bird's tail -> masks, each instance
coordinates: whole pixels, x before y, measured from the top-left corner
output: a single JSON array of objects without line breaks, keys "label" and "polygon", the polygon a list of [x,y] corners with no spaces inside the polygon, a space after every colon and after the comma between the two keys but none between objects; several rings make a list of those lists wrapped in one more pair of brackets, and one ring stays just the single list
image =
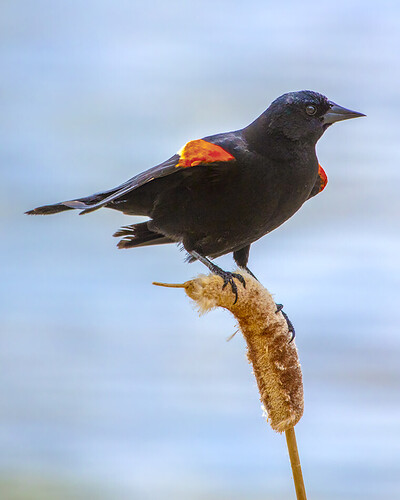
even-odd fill
[{"label": "bird's tail", "polygon": [[47,215],[54,214],[69,210],[75,209],[82,210],[82,213],[86,213],[95,209],[100,208],[99,205],[103,206],[104,202],[107,202],[110,196],[119,190],[115,189],[108,191],[98,193],[82,198],[60,202],[55,204],[41,206],[26,212],[29,215]]},{"label": "bird's tail", "polygon": [[169,243],[173,243],[173,240],[170,239],[162,234],[151,231],[148,227],[148,222],[143,222],[123,227],[112,236],[117,237],[124,237],[118,244],[118,248],[129,248],[142,246],[155,245]]},{"label": "bird's tail", "polygon": [[131,182],[137,178],[133,178],[119,186],[106,191],[96,193],[89,196],[77,199],[65,201],[50,205],[41,206],[26,212],[29,215],[49,215],[73,209],[81,210],[80,214],[86,214],[96,210],[104,206],[107,206],[111,208],[116,208],[113,202],[125,194],[133,190],[136,187]]}]

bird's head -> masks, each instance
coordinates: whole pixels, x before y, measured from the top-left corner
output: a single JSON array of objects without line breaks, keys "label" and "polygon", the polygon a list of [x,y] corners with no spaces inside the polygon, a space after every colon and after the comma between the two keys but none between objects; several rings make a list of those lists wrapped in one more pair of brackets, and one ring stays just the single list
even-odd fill
[{"label": "bird's head", "polygon": [[338,121],[364,116],[364,114],[344,108],[331,101],[326,97],[314,91],[302,90],[304,91],[291,92],[283,95],[276,99],[263,114],[263,128],[267,128],[268,132],[281,134],[292,140],[301,140],[315,144],[329,126]]}]

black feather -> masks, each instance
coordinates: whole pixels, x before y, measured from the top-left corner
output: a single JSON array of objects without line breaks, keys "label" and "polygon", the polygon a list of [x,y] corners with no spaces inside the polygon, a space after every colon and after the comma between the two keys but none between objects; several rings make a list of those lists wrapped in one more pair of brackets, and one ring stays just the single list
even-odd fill
[{"label": "black feather", "polygon": [[118,248],[129,248],[141,246],[145,246],[158,244],[173,243],[173,241],[164,235],[150,230],[147,222],[124,226],[112,236],[117,237],[124,237],[118,244]]}]

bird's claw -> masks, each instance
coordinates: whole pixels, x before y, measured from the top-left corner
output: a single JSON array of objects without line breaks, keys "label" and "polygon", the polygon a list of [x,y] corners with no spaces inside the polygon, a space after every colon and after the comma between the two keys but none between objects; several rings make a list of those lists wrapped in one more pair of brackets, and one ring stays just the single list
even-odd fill
[{"label": "bird's claw", "polygon": [[283,310],[283,304],[276,304],[276,308],[277,308],[275,312],[276,314],[280,312],[281,312],[287,324],[289,333],[291,334],[291,339],[290,337],[289,343],[290,343],[294,340],[295,336],[295,331],[293,323],[291,321],[288,316]]},{"label": "bird's claw", "polygon": [[232,292],[235,296],[234,304],[237,302],[238,298],[238,292],[236,283],[234,282],[234,278],[241,282],[244,288],[246,287],[246,283],[245,280],[241,274],[224,271],[222,272],[224,273],[217,273],[223,278],[224,282],[222,289],[224,289],[229,284],[230,284]]}]

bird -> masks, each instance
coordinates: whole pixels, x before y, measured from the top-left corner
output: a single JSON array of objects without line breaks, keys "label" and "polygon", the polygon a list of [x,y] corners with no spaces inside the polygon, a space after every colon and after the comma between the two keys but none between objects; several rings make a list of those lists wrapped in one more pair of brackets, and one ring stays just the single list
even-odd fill
[{"label": "bird", "polygon": [[254,277],[248,266],[249,253],[251,244],[280,226],[297,212],[305,202],[322,191],[327,183],[327,177],[317,158],[315,146],[327,128],[336,122],[366,115],[340,106],[318,92],[304,90],[286,93],[275,99],[265,111],[246,127],[238,130],[212,135],[189,141],[175,154],[165,161],[131,178],[119,186],[89,196],[38,207],[25,213],[32,215],[47,215],[75,209],[86,215],[105,206],[128,215],[149,217],[147,221],[124,226],[113,235],[121,238],[117,246],[123,249],[176,242],[188,253],[188,262],[201,261],[211,272],[223,277],[223,288],[229,284],[237,301],[237,288],[235,278],[245,287],[245,279],[240,273],[223,270],[212,261],[216,258],[231,252],[237,265]]}]

